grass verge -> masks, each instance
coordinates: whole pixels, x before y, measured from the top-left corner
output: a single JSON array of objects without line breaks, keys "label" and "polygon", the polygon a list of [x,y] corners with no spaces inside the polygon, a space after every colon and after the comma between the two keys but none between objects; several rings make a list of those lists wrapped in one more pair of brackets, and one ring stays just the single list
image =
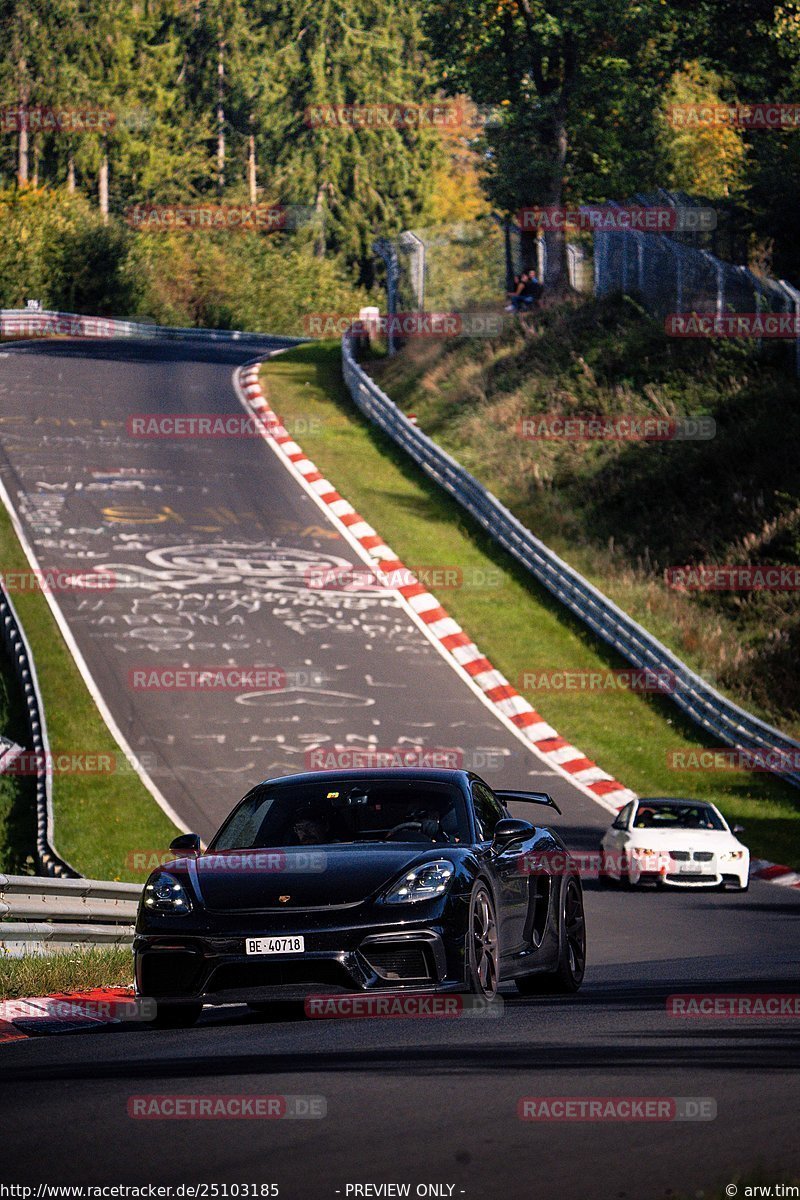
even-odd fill
[{"label": "grass verge", "polygon": [[[86,877],[141,881],[141,874],[128,866],[130,851],[166,849],[176,830],[124,758],[102,718],[55,623],[44,594],[37,590],[16,595],[13,600],[33,653],[43,697],[52,753],[74,754],[93,752],[110,755],[117,769],[110,773],[55,774],[53,782],[55,841],[58,852]],[[12,873],[19,867],[31,823],[22,808],[29,802],[33,813],[33,791],[28,780],[21,780],[22,794],[14,794],[14,782],[0,780],[0,869]],[[29,566],[5,508],[0,504],[0,562],[5,572],[28,572]],[[15,740],[25,745],[24,728],[18,728]],[[15,728],[12,715],[10,729]]]},{"label": "grass verge", "polygon": [[88,947],[46,955],[25,955],[19,958],[0,957],[0,1000],[40,996],[67,991],[74,991],[103,986],[120,987],[133,987],[132,953],[129,947]]},{"label": "grass verge", "polygon": [[676,771],[668,766],[667,754],[708,744],[667,700],[626,690],[536,693],[524,686],[524,675],[553,671],[602,671],[626,665],[578,623],[501,550],[385,436],[369,424],[354,407],[341,379],[339,345],[323,343],[298,348],[266,364],[261,373],[266,396],[281,418],[304,431],[298,441],[323,472],[409,566],[458,566],[464,585],[438,592],[444,605],[491,659],[557,730],[624,783],[645,795],[683,795],[715,801],[731,820],[747,825],[746,840],[756,856],[789,863],[800,861],[800,809],[796,792],[771,776],[739,772]]}]

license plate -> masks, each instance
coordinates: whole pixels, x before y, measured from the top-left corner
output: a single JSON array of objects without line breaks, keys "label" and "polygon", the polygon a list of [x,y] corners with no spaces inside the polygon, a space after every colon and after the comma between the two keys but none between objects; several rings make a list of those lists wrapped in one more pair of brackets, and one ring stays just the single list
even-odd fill
[{"label": "license plate", "polygon": [[283,936],[281,937],[251,938],[246,939],[245,944],[246,955],[270,955],[300,953],[304,952],[304,936]]},{"label": "license plate", "polygon": [[702,873],[700,869],[696,865],[689,863],[684,863],[680,865],[680,873],[691,875],[701,875]]}]

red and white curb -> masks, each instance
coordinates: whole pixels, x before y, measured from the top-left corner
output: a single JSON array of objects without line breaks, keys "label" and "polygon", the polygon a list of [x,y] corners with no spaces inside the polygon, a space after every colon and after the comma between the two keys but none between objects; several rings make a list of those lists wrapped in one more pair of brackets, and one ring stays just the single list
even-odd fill
[{"label": "red and white curb", "polygon": [[[370,525],[349,504],[296,443],[268,403],[259,382],[260,362],[234,371],[234,383],[243,406],[259,419],[263,438],[362,557],[389,589],[398,592],[411,616],[450,663],[501,719],[536,755],[608,811],[614,813],[637,796],[557,733],[481,652],[477,646],[445,610],[436,597],[423,586]],[[790,868],[756,859],[751,865],[750,877],[790,887],[800,887],[800,874]],[[399,587],[394,585],[391,577],[407,580]]]},{"label": "red and white curb", "polygon": [[789,867],[768,862],[764,860],[752,860],[750,867],[750,878],[764,881],[786,887],[795,888],[800,888],[800,872],[796,871]]},{"label": "red and white curb", "polygon": [[[266,400],[259,382],[259,364],[251,364],[233,373],[237,391],[244,406],[259,419],[263,436],[293,473],[387,588],[397,593],[414,620],[448,660],[472,686],[506,726],[557,773],[566,778],[609,812],[615,812],[636,795],[560,735],[491,663],[434,596],[419,581],[376,532],[323,475],[288,432]],[[397,587],[398,577],[406,581]]]},{"label": "red and white curb", "polygon": [[19,1041],[34,1036],[76,1031],[123,1023],[130,1020],[143,1020],[143,1015],[130,988],[99,987],[87,990],[53,994],[48,996],[18,998],[0,1002],[0,1044]]}]

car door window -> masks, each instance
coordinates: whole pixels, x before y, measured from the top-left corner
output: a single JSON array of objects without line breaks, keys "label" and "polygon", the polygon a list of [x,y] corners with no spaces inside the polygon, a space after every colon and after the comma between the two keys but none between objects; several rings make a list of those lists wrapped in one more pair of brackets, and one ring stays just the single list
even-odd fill
[{"label": "car door window", "polygon": [[628,828],[628,823],[635,803],[631,802],[623,808],[613,823],[611,828],[618,830],[623,830]]},{"label": "car door window", "polygon": [[493,836],[496,823],[505,816],[505,810],[500,802],[487,786],[473,782],[472,789],[473,801],[478,832],[478,840],[490,841]]}]

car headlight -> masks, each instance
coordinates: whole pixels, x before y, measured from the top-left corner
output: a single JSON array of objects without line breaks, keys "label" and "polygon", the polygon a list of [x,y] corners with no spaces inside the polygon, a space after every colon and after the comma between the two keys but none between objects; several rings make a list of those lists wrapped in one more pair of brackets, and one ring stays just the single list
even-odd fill
[{"label": "car headlight", "polygon": [[745,852],[742,850],[735,850],[722,853],[718,857],[719,861],[732,861],[742,859]]},{"label": "car headlight", "polygon": [[192,906],[183,885],[172,875],[164,871],[160,871],[149,880],[144,889],[143,902],[145,910],[150,911],[176,913],[189,912]]},{"label": "car headlight", "polygon": [[441,896],[447,889],[454,874],[454,866],[447,860],[438,860],[433,862],[426,863],[408,872],[388,888],[380,898],[382,902],[392,904],[415,903]]},{"label": "car headlight", "polygon": [[653,849],[640,848],[635,847],[632,852],[637,855],[645,857],[653,857],[659,855],[660,851]]}]

